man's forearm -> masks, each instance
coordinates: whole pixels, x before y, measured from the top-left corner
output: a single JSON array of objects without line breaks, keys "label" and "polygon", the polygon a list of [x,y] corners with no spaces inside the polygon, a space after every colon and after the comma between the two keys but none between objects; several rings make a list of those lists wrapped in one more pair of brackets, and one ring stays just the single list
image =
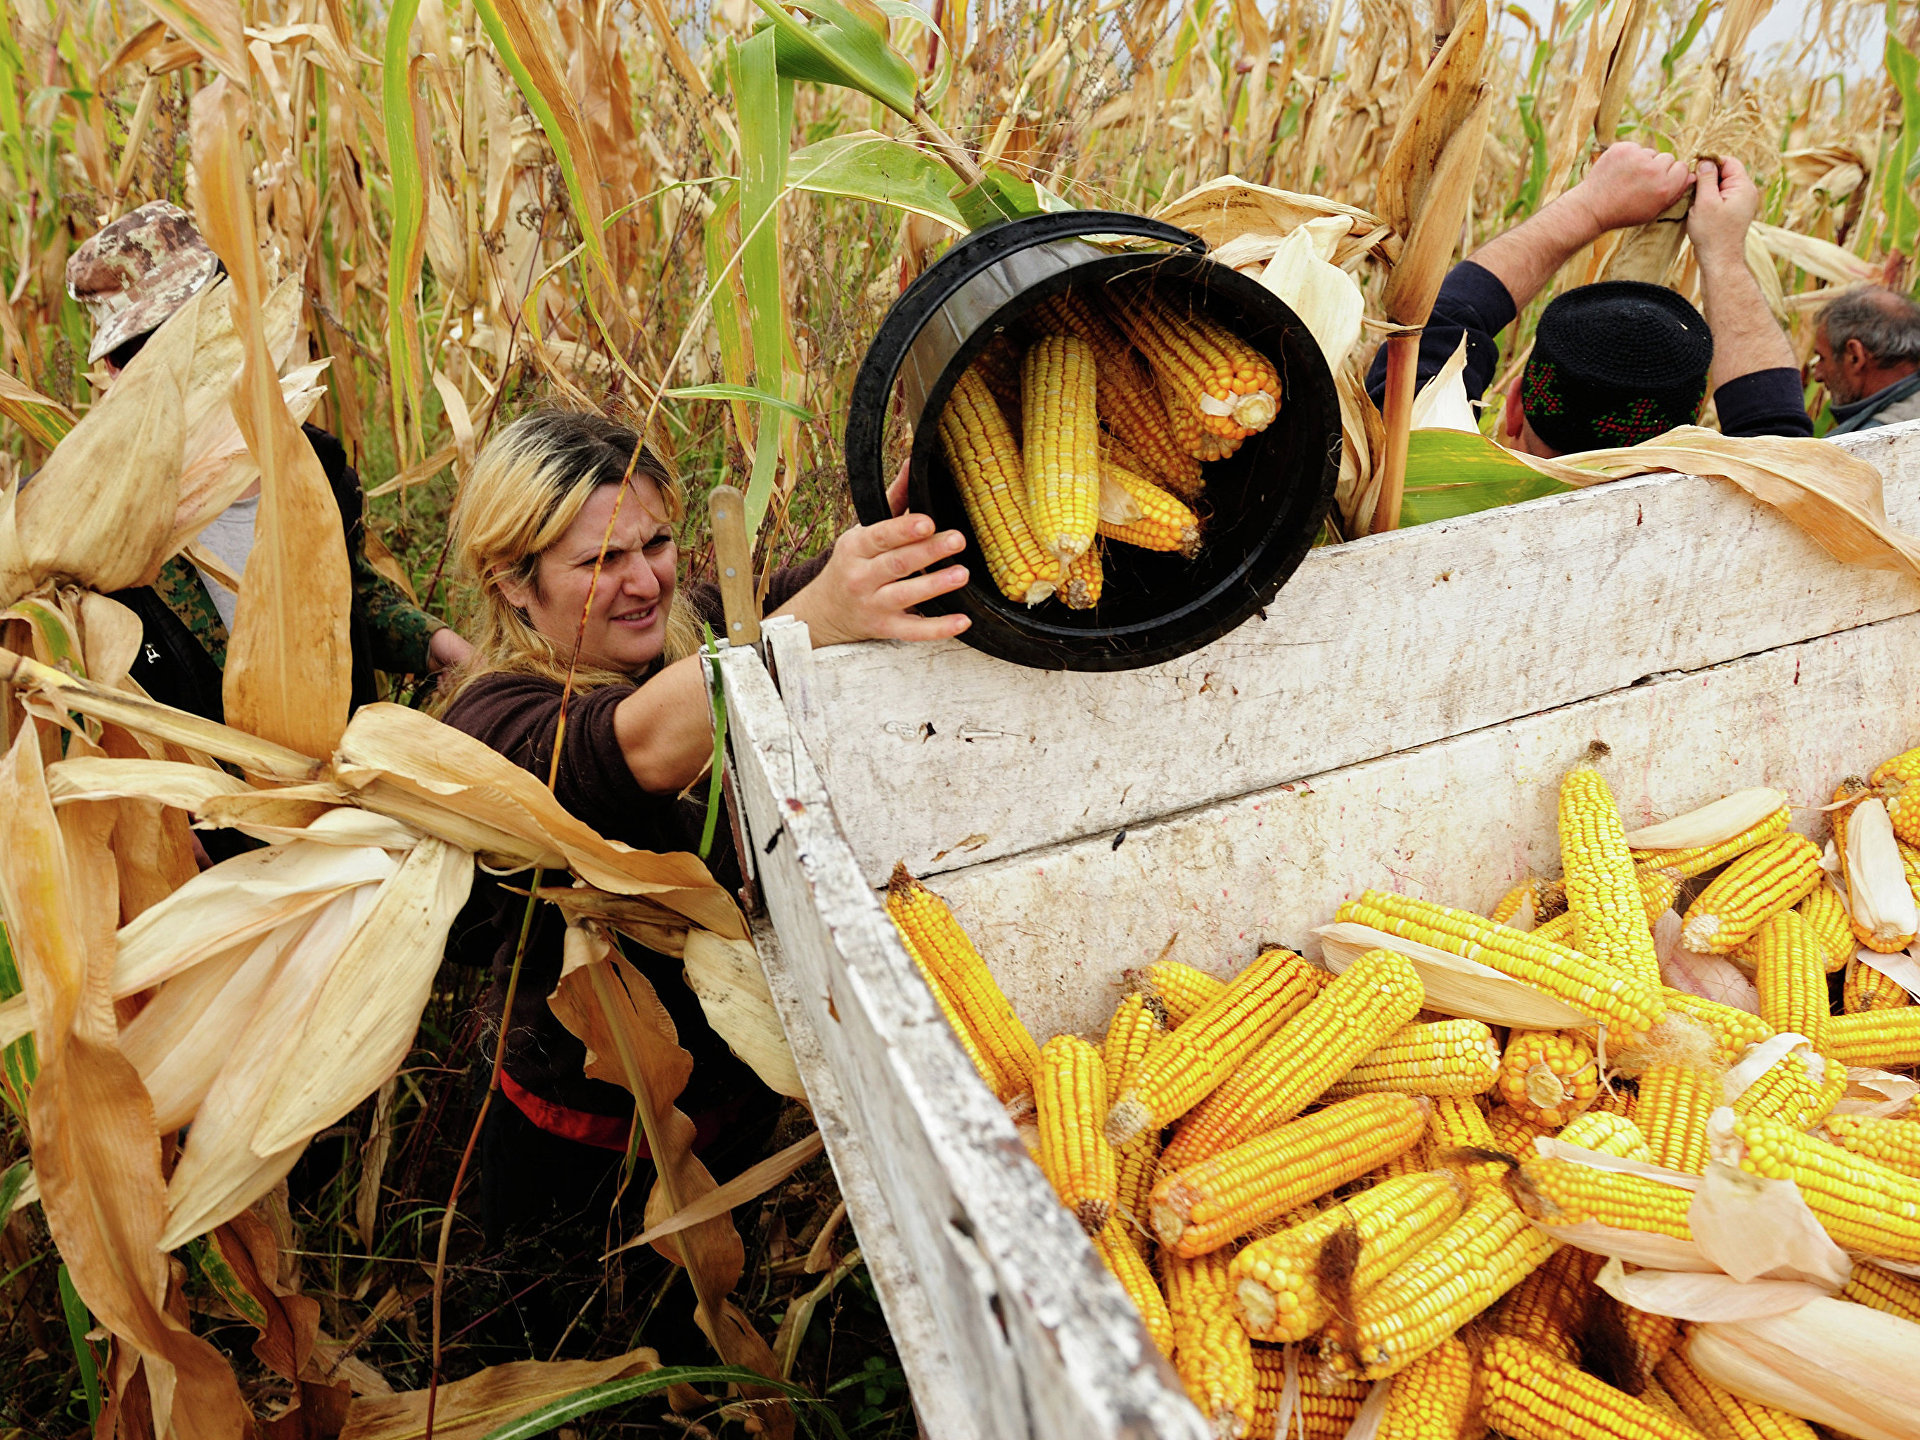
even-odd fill
[{"label": "man's forearm", "polygon": [[1745,262],[1744,254],[1699,254],[1704,313],[1713,338],[1712,381],[1715,389],[1743,376],[1767,369],[1798,367],[1798,361],[1789,341],[1772,315],[1757,282]]},{"label": "man's forearm", "polygon": [[1562,266],[1583,247],[1593,242],[1600,235],[1589,209],[1575,191],[1567,193],[1518,226],[1489,241],[1468,257],[1500,279],[1512,296],[1516,309],[1524,309]]}]

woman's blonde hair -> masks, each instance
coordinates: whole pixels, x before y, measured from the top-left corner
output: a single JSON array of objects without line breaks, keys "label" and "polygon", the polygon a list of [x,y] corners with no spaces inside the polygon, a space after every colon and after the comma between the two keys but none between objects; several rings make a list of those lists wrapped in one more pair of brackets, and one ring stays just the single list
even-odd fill
[{"label": "woman's blonde hair", "polygon": [[[478,676],[501,670],[566,679],[570,650],[544,637],[504,592],[508,583],[537,588],[539,555],[560,538],[598,486],[619,483],[627,476],[650,479],[661,495],[669,520],[678,523],[685,511],[678,481],[664,462],[629,427],[590,413],[540,409],[518,418],[490,439],[460,492],[454,512],[454,538],[459,562],[479,587],[483,609],[462,686]],[[668,614],[664,657],[669,663],[699,649],[699,630],[677,587]],[[635,676],[582,665],[573,672],[577,689],[632,682]]]}]

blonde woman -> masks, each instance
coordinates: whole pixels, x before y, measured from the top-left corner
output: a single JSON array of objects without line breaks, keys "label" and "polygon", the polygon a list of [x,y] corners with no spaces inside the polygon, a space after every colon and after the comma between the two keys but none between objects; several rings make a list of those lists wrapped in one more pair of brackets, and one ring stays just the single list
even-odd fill
[{"label": "blonde woman", "polygon": [[[454,520],[457,552],[484,601],[477,645],[443,718],[547,780],[568,665],[579,649],[554,793],[575,815],[609,838],[656,852],[694,849],[702,829],[705,788],[683,796],[712,760],[710,708],[697,650],[702,619],[722,632],[717,590],[680,584],[674,526],[683,513],[680,491],[668,469],[621,424],[589,415],[544,410],[519,418],[489,442],[460,496]],[[539,1219],[552,1202],[583,1216],[621,1163],[632,1110],[625,1090],[583,1077],[583,1045],[555,1021],[545,1001],[560,971],[563,925],[558,912],[543,904],[530,932],[515,1001],[502,1086],[510,1105],[492,1107],[482,1160],[483,1211],[491,1240]],[[910,514],[845,532],[828,554],[773,576],[768,608],[807,621],[815,646],[875,638],[932,640],[960,633],[965,616],[917,616],[911,607],[965,584],[965,569],[944,563],[963,547],[962,535]],[[757,1158],[776,1107],[772,1098],[709,1029],[676,961],[628,945],[628,955],[653,981],[696,1065],[681,1107],[694,1117],[708,1164],[722,1177]],[[525,897],[483,876],[455,938],[461,956],[492,968],[494,1020],[521,930]],[[709,864],[723,884],[740,883],[724,823]]]}]

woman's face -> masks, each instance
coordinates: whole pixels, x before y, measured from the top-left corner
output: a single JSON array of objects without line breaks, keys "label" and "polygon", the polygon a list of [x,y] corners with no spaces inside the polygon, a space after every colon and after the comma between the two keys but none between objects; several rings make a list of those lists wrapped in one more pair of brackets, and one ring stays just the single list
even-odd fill
[{"label": "woman's face", "polygon": [[[663,655],[669,609],[676,585],[677,547],[663,498],[652,479],[638,474],[630,480],[614,515],[621,487],[611,484],[597,486],[562,536],[539,555],[534,588],[510,582],[502,587],[509,601],[526,612],[532,625],[564,655],[571,654],[577,634],[581,643],[579,659],[583,665],[629,673],[639,672]],[[613,526],[596,586],[592,577],[611,518]],[[593,590],[591,609],[586,609],[590,586]],[[587,610],[584,631],[580,630],[583,610]]]}]

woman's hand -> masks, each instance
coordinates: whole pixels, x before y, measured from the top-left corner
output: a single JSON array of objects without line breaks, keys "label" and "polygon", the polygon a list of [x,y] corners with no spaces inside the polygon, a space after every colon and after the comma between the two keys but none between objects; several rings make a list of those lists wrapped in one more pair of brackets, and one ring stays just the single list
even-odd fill
[{"label": "woman's hand", "polygon": [[[926,515],[906,514],[878,524],[852,528],[840,537],[824,570],[779,612],[806,621],[815,647],[868,639],[935,640],[959,635],[971,623],[965,615],[918,616],[911,607],[963,587],[969,575],[964,566],[950,565],[930,570],[964,548],[964,537],[957,531],[935,532],[934,522]],[[889,491],[902,490],[903,475]]]}]

